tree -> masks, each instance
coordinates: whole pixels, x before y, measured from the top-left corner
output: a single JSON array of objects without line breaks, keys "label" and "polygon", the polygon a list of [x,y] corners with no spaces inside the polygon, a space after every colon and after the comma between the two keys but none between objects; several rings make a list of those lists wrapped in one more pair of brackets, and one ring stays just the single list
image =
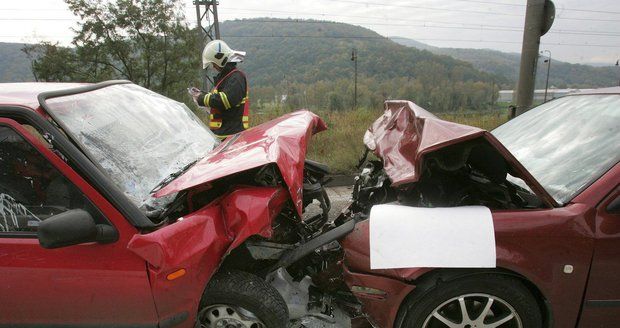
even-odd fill
[{"label": "tree", "polygon": [[[61,81],[74,80],[93,82],[109,79],[126,79],[152,90],[180,100],[185,94],[185,88],[191,84],[196,84],[199,79],[200,57],[198,52],[200,39],[197,32],[189,28],[184,20],[182,2],[178,0],[118,0],[114,2],[102,2],[95,0],[65,0],[72,12],[81,19],[72,42],[74,49],[68,49],[53,45],[49,47],[43,44],[37,45],[42,52],[32,58],[34,76],[44,76],[48,79]],[[40,63],[47,63],[63,74],[48,74]],[[68,57],[64,64],[57,59],[59,51]]]},{"label": "tree", "polygon": [[33,44],[24,46],[22,50],[30,60],[31,64],[31,69],[34,75],[35,81],[52,81],[65,82],[74,80],[79,71],[76,65],[76,57],[74,52],[68,48],[59,46],[58,43],[43,42],[39,44]]}]

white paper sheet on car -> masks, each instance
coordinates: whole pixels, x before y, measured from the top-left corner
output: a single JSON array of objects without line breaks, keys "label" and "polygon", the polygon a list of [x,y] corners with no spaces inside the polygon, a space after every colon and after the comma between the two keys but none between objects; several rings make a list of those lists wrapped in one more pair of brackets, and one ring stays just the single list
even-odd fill
[{"label": "white paper sheet on car", "polygon": [[372,208],[370,216],[370,257],[371,269],[385,269],[419,267],[472,268],[487,268],[496,266],[496,255],[494,229],[491,213],[487,207],[475,206],[444,208],[421,208],[396,205],[377,205]]}]

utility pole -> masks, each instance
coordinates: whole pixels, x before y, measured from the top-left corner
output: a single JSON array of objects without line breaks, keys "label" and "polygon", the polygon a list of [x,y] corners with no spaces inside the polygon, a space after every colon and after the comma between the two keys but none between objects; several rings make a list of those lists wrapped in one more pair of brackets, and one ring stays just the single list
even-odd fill
[{"label": "utility pole", "polygon": [[357,110],[357,57],[357,52],[355,48],[353,48],[352,51],[351,59],[354,63],[354,91],[353,106],[353,110]]},{"label": "utility pole", "polygon": [[540,37],[547,33],[553,23],[555,16],[555,7],[552,1],[548,0],[528,0],[527,2],[523,40],[519,78],[517,90],[517,116],[523,113],[531,108],[533,101],[536,73],[539,51]]},{"label": "utility pole", "polygon": [[494,110],[495,108],[495,79],[493,79],[492,80],[491,98],[490,101],[491,106],[491,110]]},{"label": "utility pole", "polygon": [[196,8],[197,26],[204,32],[204,36],[203,40],[211,41],[215,39],[220,39],[220,34],[218,17],[217,8],[218,2],[215,0],[194,0],[193,3]]},{"label": "utility pole", "polygon": [[[220,34],[217,7],[218,3],[217,0],[194,0],[193,3],[195,5],[196,9],[197,26],[203,31],[203,35],[202,42],[199,43],[199,53],[202,53],[202,50],[205,44],[212,40],[221,38]],[[206,70],[202,70],[203,78],[203,89],[209,89],[209,86],[213,85],[212,79],[207,75]]]},{"label": "utility pole", "polygon": [[548,57],[544,62],[548,63],[547,64],[547,70],[546,81],[544,98],[544,102],[548,101],[547,100],[547,98],[549,83],[550,68],[551,62],[551,53],[549,50],[548,50],[541,51],[541,55],[542,54],[546,52],[548,53]]},{"label": "utility pole", "polygon": [[620,86],[620,59],[618,59],[615,65],[618,69],[618,86]]}]

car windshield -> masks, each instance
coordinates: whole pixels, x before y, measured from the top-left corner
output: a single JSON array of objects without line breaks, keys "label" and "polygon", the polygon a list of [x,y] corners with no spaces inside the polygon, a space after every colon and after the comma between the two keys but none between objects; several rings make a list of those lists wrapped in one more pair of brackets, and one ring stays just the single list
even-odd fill
[{"label": "car windshield", "polygon": [[525,167],[559,204],[565,204],[615,165],[620,159],[620,95],[581,95],[577,96],[569,96],[546,103],[527,112],[499,127],[492,132]]},{"label": "car windshield", "polygon": [[152,190],[173,175],[210,152],[219,142],[210,130],[185,105],[133,84],[120,84],[106,87],[89,92],[49,99],[46,102],[53,117],[60,122],[92,160],[102,168],[112,180],[135,204],[146,212],[163,208],[173,197],[156,200],[152,197]]}]

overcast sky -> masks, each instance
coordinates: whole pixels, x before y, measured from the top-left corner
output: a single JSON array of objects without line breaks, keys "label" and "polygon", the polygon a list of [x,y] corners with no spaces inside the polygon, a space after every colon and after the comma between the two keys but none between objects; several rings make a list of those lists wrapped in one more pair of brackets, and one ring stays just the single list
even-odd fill
[{"label": "overcast sky", "polygon": [[[410,38],[438,47],[486,48],[509,52],[520,52],[526,0],[387,0],[372,2],[361,0],[307,0],[303,1],[285,0],[221,0],[218,9],[221,20],[258,17],[295,18],[309,18],[349,23],[369,28],[385,36],[398,36]],[[575,63],[614,64],[620,57],[620,0],[554,0],[557,8],[556,20],[550,32],[542,40],[541,50],[550,50],[554,59]],[[72,37],[71,27],[75,27],[77,21],[62,0],[22,0],[18,1],[1,1],[0,6],[0,42],[37,42],[42,40],[55,41],[68,45]],[[195,26],[195,9],[190,0],[184,0],[186,4],[186,15],[189,22]]]}]

